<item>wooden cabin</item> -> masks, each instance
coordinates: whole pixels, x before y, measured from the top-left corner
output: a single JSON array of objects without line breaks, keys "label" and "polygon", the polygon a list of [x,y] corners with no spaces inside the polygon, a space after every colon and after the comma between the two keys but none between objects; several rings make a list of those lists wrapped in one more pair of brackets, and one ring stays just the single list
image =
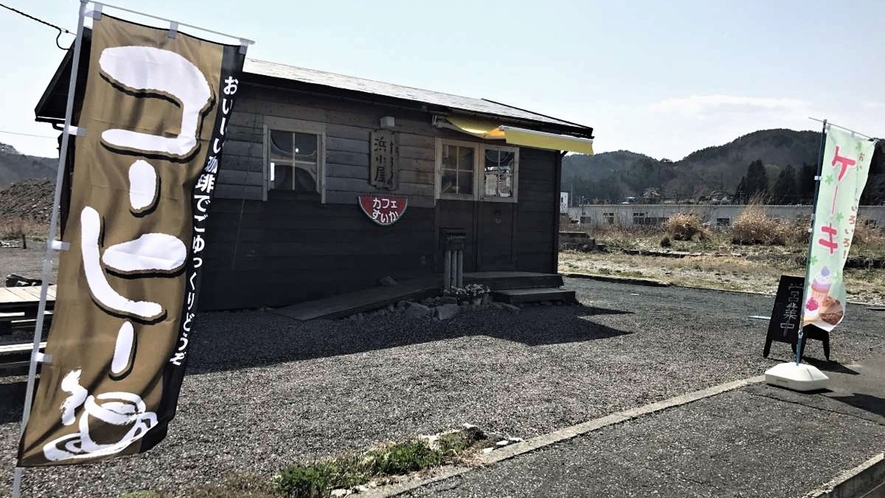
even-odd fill
[{"label": "wooden cabin", "polygon": [[[557,273],[561,159],[567,150],[592,153],[592,128],[492,101],[451,95],[257,60],[247,59],[226,141],[208,229],[207,258],[199,306],[205,310],[274,307],[377,286],[383,277],[401,280],[443,273],[443,246],[447,234],[464,234],[463,271],[519,271]],[[64,122],[64,107],[71,57],[68,53],[36,109],[37,120],[57,125]],[[359,198],[368,194],[407,199],[407,208],[393,224],[381,225],[359,206]],[[392,143],[380,156],[376,150]],[[85,74],[85,54],[80,75]],[[88,36],[83,53],[88,54]]]}]

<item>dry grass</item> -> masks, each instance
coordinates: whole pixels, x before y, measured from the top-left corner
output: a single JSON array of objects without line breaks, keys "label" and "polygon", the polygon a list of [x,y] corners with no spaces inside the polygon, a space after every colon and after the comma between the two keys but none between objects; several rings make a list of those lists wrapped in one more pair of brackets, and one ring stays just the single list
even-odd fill
[{"label": "dry grass", "polygon": [[[804,276],[804,267],[796,259],[775,254],[771,257],[757,256],[736,256],[725,254],[709,254],[679,258],[631,255],[619,253],[585,253],[566,251],[560,253],[559,271],[563,273],[582,273],[596,275],[639,278],[656,280],[679,286],[759,293],[774,295],[781,275]],[[849,301],[880,305],[885,304],[885,269],[846,269],[844,273]]]},{"label": "dry grass", "polygon": [[852,246],[885,246],[885,232],[883,229],[874,227],[870,225],[864,220],[859,218],[856,223],[853,237]]},{"label": "dry grass", "polygon": [[46,240],[49,230],[48,225],[30,220],[12,219],[0,219],[0,240],[15,241],[20,241],[24,235],[30,240]]},{"label": "dry grass", "polygon": [[749,205],[734,221],[731,228],[732,240],[735,244],[785,245],[791,232],[790,226],[768,216],[762,205]]},{"label": "dry grass", "polygon": [[705,236],[705,230],[703,226],[703,221],[700,216],[694,213],[679,213],[668,218],[662,227],[669,237],[677,241],[688,241],[693,240],[696,235],[703,239]]},{"label": "dry grass", "polygon": [[[655,279],[675,285],[774,294],[780,275],[803,276],[809,240],[810,217],[791,222],[781,222],[767,216],[762,205],[749,206],[729,230],[707,230],[696,220],[680,216],[663,227],[642,226],[637,228],[613,227],[588,230],[598,243],[607,247],[608,253],[587,253],[564,251],[560,253],[560,271],[601,275]],[[850,301],[885,305],[885,269],[875,268],[885,257],[885,231],[871,226],[858,219],[849,259],[869,263],[869,268],[845,268],[844,275]],[[686,237],[697,225],[704,231],[703,237]],[[637,255],[631,250],[649,251],[650,255]],[[677,239],[676,230],[683,230]],[[672,257],[660,257],[668,253]],[[662,245],[662,238],[668,242]]]}]

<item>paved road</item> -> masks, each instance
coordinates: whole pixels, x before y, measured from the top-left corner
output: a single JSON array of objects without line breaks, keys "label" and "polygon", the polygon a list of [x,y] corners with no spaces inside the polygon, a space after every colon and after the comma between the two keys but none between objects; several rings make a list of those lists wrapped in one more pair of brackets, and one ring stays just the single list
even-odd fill
[{"label": "paved road", "polygon": [[842,471],[857,466],[885,448],[885,359],[876,359],[859,368],[831,372],[830,392],[815,395],[801,394],[761,384],[726,393],[610,427],[476,471],[420,489],[404,496],[427,497],[586,497],[800,497],[833,478]]}]

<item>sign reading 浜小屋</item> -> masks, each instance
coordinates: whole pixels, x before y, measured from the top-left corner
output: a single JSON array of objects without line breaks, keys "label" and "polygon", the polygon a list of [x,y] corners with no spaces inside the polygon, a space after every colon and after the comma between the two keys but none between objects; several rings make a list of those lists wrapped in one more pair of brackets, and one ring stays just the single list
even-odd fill
[{"label": "sign reading \u6d5c\u5c0f\u5c4b", "polygon": [[373,130],[370,135],[370,178],[369,183],[376,188],[390,190],[396,190],[398,186],[398,148],[395,142],[395,134],[390,130],[380,129],[382,130]]},{"label": "sign reading \u6d5c\u5c0f\u5c4b", "polygon": [[[771,315],[763,353],[763,357],[768,357],[772,342],[781,342],[790,344],[795,348],[798,338],[799,324],[801,317],[802,296],[805,278],[781,275]],[[805,339],[817,339],[823,342],[825,356],[829,359],[829,336],[827,332],[812,325],[806,325],[804,332]]]},{"label": "sign reading \u6d5c\u5c0f\u5c4b", "polygon": [[560,192],[560,214],[568,214],[569,200],[569,192]]},{"label": "sign reading \u6d5c\u5c0f\u5c4b", "polygon": [[407,197],[397,197],[381,195],[368,195],[359,197],[359,204],[362,210],[371,220],[380,225],[385,226],[391,225],[400,219],[406,210],[408,202]]},{"label": "sign reading \u6d5c\u5c0f\u5c4b", "polygon": [[138,25],[103,14],[94,20],[85,87],[77,126],[82,132],[74,140],[70,211],[64,232],[69,248],[60,254],[55,309],[45,351],[51,361],[44,363],[27,424],[19,445],[19,467],[81,463],[146,451],[164,439],[175,412],[187,359],[189,336],[193,326],[206,242],[206,228],[224,141],[245,56],[239,45],[222,45],[179,33]]}]

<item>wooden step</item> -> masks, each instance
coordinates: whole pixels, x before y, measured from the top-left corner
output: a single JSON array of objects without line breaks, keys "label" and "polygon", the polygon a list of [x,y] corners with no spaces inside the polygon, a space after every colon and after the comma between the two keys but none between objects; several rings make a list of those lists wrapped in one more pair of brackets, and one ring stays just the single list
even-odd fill
[{"label": "wooden step", "polygon": [[340,318],[385,307],[399,302],[412,300],[419,301],[425,298],[438,295],[441,288],[441,278],[436,276],[403,281],[394,286],[384,287],[376,287],[296,304],[272,310],[272,313],[303,321],[318,319],[331,319]]},{"label": "wooden step", "polygon": [[487,286],[494,291],[501,290],[524,289],[547,288],[562,287],[564,283],[561,275],[530,272],[515,272],[504,271],[500,272],[486,272],[464,273],[464,284],[479,283]]},{"label": "wooden step", "polygon": [[[14,331],[33,331],[36,325],[36,318],[29,317],[22,313],[0,313],[0,335],[6,335],[10,334]],[[43,330],[48,331],[51,326],[52,312],[47,311],[44,316]]]},{"label": "wooden step", "polygon": [[[4,358],[24,354],[28,359],[33,348],[33,343],[27,342],[29,343],[20,343],[0,345],[0,358]],[[46,342],[39,342],[39,349],[41,350],[46,347]]]},{"label": "wooden step", "polygon": [[[18,344],[12,344],[0,345],[0,373],[7,375],[22,375],[27,373],[30,364],[31,352],[33,348],[33,343],[20,343]],[[42,350],[45,348],[47,342],[41,342],[38,349]]]},{"label": "wooden step", "polygon": [[556,288],[534,288],[532,289],[512,289],[496,291],[492,292],[492,297],[494,301],[512,304],[518,304],[532,302],[553,301],[564,301],[568,303],[576,303],[575,291]]},{"label": "wooden step", "polygon": [[4,362],[0,361],[0,373],[3,373],[7,375],[27,375],[30,367],[30,360],[23,361],[18,361]]}]

